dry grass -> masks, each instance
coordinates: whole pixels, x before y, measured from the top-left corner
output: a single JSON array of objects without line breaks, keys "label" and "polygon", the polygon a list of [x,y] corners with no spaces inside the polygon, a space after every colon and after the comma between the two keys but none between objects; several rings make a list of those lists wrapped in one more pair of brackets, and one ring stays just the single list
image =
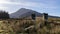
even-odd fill
[{"label": "dry grass", "polygon": [[[34,26],[38,29],[30,28],[32,29],[29,29],[30,34],[55,34],[53,33],[57,34],[60,34],[59,31],[60,33],[60,26],[59,28],[60,25],[56,25],[52,23],[46,26],[45,27],[44,22],[42,18],[38,19],[40,18],[36,19],[36,22],[35,22],[31,19],[26,20],[24,19],[21,20],[13,19],[4,20],[0,20],[0,34],[20,34],[18,33],[22,34],[21,33],[27,34],[28,31],[23,30],[28,27],[36,24],[38,26]],[[56,21],[57,23],[59,19],[55,19],[49,18],[48,21],[51,22],[52,22],[52,21],[56,23]],[[40,28],[40,26],[41,24],[42,26],[41,27],[43,28]],[[46,29],[49,28],[51,29]],[[60,21],[59,20],[59,22],[60,22]]]}]

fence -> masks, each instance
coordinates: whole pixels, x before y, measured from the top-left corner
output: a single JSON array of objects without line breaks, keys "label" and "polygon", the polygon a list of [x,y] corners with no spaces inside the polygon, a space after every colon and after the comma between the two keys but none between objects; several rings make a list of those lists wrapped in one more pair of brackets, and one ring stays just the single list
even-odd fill
[{"label": "fence", "polygon": [[[46,24],[47,23],[42,23],[42,20],[41,22],[36,25],[38,26],[34,26],[34,21],[31,19],[23,19],[25,20],[21,19],[9,19],[5,20],[0,20],[0,33],[3,32],[1,33],[6,33],[10,34],[11,33],[15,34],[20,33],[29,34],[27,33],[32,34],[60,34],[60,24],[56,22],[52,21],[54,22],[49,22]],[[37,27],[37,29],[33,28],[36,27]],[[36,23],[37,23],[37,22],[36,21]]]}]

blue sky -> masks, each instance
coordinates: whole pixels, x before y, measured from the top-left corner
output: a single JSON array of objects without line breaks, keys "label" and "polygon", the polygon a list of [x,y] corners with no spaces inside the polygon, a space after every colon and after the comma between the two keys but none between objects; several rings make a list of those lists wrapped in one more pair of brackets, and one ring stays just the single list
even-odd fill
[{"label": "blue sky", "polygon": [[0,10],[4,10],[10,13],[11,13],[15,12],[21,8],[25,8],[34,10],[41,13],[45,13],[43,12],[50,14],[48,15],[60,16],[60,0],[0,0]]}]

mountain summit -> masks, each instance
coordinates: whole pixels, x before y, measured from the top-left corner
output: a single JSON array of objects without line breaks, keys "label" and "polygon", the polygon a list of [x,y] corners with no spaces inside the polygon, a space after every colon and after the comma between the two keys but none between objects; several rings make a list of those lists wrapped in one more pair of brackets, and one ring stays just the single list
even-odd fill
[{"label": "mountain summit", "polygon": [[17,11],[17,12],[10,14],[10,18],[21,18],[29,16],[31,16],[31,14],[35,13],[37,17],[38,16],[41,16],[42,14],[37,12],[33,10],[22,8]]}]

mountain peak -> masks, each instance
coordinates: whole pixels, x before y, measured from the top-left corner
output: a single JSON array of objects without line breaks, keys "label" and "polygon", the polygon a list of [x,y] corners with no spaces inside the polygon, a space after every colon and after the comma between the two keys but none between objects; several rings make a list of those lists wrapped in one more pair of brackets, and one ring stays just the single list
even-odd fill
[{"label": "mountain peak", "polygon": [[25,8],[22,8],[19,10],[23,9],[27,9]]},{"label": "mountain peak", "polygon": [[26,10],[33,11],[35,10],[24,8],[19,9],[22,10]]},{"label": "mountain peak", "polygon": [[21,18],[28,16],[32,16],[30,15],[34,13],[39,16],[42,14],[40,13],[39,13],[33,10],[29,9],[22,8],[20,9],[16,12],[11,14],[10,17],[13,18],[20,18],[23,17]]}]

